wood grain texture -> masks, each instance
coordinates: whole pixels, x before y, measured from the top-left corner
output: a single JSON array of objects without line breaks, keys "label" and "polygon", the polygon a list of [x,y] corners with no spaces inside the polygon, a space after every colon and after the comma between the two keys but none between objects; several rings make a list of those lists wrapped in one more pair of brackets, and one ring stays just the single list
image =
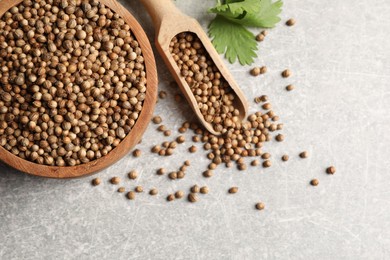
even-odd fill
[{"label": "wood grain texture", "polygon": [[183,32],[191,32],[197,35],[222,75],[229,84],[235,93],[237,97],[234,104],[236,108],[240,110],[240,120],[245,120],[248,113],[248,103],[244,94],[224,64],[220,56],[212,44],[209,38],[200,25],[196,20],[180,12],[171,0],[140,0],[148,11],[154,23],[156,34],[156,39],[155,43],[158,50],[163,59],[187,100],[201,122],[208,131],[216,135],[220,134],[215,131],[210,123],[206,122],[199,108],[196,100],[189,85],[182,76],[179,68],[174,60],[172,55],[169,50],[169,45],[173,37]]},{"label": "wood grain texture", "polygon": [[[146,96],[141,113],[134,127],[124,140],[114,149],[108,154],[99,159],[88,163],[75,166],[70,166],[62,167],[41,165],[23,159],[12,154],[0,146],[0,160],[12,167],[23,172],[37,176],[53,178],[71,178],[85,176],[101,170],[111,165],[127,154],[140,140],[151,119],[156,102],[157,94],[157,73],[155,60],[150,43],[143,29],[135,19],[124,7],[114,0],[101,0],[100,2],[113,10],[123,18],[130,27],[140,45],[144,57],[147,77],[147,85]],[[8,10],[12,7],[22,2],[22,0],[2,0],[0,8],[0,18]]]}]

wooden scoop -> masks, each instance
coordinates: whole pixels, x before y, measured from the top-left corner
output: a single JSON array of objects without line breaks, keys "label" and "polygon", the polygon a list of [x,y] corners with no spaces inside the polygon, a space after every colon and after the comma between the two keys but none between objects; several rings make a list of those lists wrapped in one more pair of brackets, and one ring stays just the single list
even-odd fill
[{"label": "wooden scoop", "polygon": [[198,104],[188,84],[182,76],[178,67],[169,49],[170,43],[173,37],[183,32],[191,32],[196,34],[219,70],[221,74],[228,83],[236,95],[234,106],[240,111],[239,119],[242,121],[246,118],[248,109],[248,104],[244,95],[225,66],[219,55],[213,46],[210,40],[200,25],[195,19],[183,14],[174,4],[171,0],[141,0],[141,1],[149,13],[155,26],[156,34],[156,38],[155,43],[158,50],[176,81],[193,109],[200,120],[207,130],[216,135],[222,134],[215,131],[213,127],[210,123],[206,122],[198,106]]}]

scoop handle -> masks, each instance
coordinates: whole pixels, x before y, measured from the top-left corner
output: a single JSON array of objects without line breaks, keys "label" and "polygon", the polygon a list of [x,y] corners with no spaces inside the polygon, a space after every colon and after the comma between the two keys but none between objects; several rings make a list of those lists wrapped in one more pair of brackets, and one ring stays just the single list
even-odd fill
[{"label": "scoop handle", "polygon": [[160,28],[162,23],[165,19],[169,20],[176,16],[182,16],[181,12],[175,5],[172,1],[173,0],[140,0],[147,10],[153,21],[154,25],[156,29]]}]

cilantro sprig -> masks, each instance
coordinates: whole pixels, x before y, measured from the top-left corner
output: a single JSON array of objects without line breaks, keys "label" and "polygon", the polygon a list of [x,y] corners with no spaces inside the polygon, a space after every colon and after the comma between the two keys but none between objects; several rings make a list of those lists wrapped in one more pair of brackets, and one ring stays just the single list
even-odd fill
[{"label": "cilantro sprig", "polygon": [[280,21],[279,15],[283,4],[281,0],[274,2],[271,0],[217,0],[217,5],[208,11],[217,15],[211,22],[209,26],[209,34],[212,38],[212,42],[218,52],[222,54],[225,53],[225,57],[229,60],[230,63],[234,63],[238,59],[241,65],[251,65],[257,56],[257,43],[254,34],[245,27],[272,28]]}]

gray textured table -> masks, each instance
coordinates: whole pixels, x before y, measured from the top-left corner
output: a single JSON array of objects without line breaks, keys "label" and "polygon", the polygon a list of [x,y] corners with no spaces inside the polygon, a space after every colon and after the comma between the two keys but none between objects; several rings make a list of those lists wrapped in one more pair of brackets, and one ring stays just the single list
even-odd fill
[{"label": "gray textured table", "polygon": [[[274,157],[274,166],[267,170],[251,169],[245,173],[219,168],[215,177],[205,181],[200,175],[208,162],[200,153],[190,155],[181,147],[182,152],[169,159],[162,160],[146,152],[152,145],[165,139],[150,125],[139,148],[147,154],[136,160],[130,155],[98,175],[105,184],[93,189],[90,184],[91,177],[69,181],[35,178],[15,171],[3,165],[0,166],[0,259],[390,259],[390,133],[390,2],[385,0],[320,0],[285,1],[283,21],[291,17],[297,18],[297,25],[291,28],[280,23],[260,46],[257,64],[267,65],[269,72],[264,76],[253,78],[248,75],[249,66],[228,65],[250,100],[261,94],[267,94],[285,126],[286,141],[280,144],[272,142],[265,145]],[[157,199],[145,194],[130,202],[116,192],[114,186],[107,184],[107,178],[115,175],[124,176],[130,169],[136,169],[142,174],[136,182],[147,188],[157,186],[161,192]],[[156,111],[171,129],[191,118],[187,104],[176,104],[171,94],[169,98],[157,104]],[[194,205],[183,200],[168,204],[164,199],[167,193],[180,189],[186,190],[196,182],[210,186],[210,194]],[[184,159],[190,159],[194,164],[184,180],[175,183],[154,175],[154,171],[159,165],[174,170]],[[210,17],[205,12],[215,1],[193,1],[177,0],[178,6],[184,11],[199,19],[205,28]],[[152,39],[153,31],[149,18],[136,0],[123,2],[136,16]],[[160,88],[172,93],[179,91],[169,87],[170,76],[158,57]],[[288,80],[280,78],[280,71],[290,67],[295,75]],[[337,168],[335,176],[326,176],[323,168],[333,163]],[[229,197],[225,191],[232,185],[240,186],[240,193]],[[308,160],[298,160],[297,153],[306,149],[312,154]],[[266,210],[260,212],[253,209],[253,204],[260,200],[265,202]],[[278,158],[286,152],[293,158],[287,163],[278,163]],[[291,82],[298,87],[292,92],[285,92],[284,85]],[[307,183],[313,178],[319,178],[320,185],[314,188]],[[128,187],[135,186],[128,181]]]}]

